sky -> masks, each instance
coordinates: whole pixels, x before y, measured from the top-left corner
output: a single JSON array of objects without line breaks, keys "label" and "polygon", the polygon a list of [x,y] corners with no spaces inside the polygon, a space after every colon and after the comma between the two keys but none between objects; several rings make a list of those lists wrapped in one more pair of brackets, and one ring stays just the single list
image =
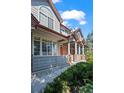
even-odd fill
[{"label": "sky", "polygon": [[58,11],[63,19],[65,21],[62,23],[68,27],[73,28],[71,29],[81,28],[81,30],[85,38],[86,38],[88,34],[92,31],[93,31],[93,0],[53,0],[53,2]]}]

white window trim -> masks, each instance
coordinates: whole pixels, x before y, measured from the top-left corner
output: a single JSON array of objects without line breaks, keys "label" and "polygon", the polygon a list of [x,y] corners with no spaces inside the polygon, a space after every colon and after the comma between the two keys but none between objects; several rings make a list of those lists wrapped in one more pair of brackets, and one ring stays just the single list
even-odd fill
[{"label": "white window trim", "polygon": [[[42,38],[42,42],[43,40],[50,41],[52,42],[52,55],[48,55],[48,53],[47,53],[47,55],[43,55],[43,52],[41,56],[55,56],[53,52],[53,43],[55,41],[47,40],[47,39],[44,39]],[[56,55],[57,55],[57,49],[56,49]],[[55,42],[57,44],[57,42]],[[41,47],[42,47],[42,46]],[[41,51],[42,51],[42,50]],[[48,52],[48,51],[47,52]]]},{"label": "white window trim", "polygon": [[[35,37],[39,37],[40,39],[41,40],[41,37],[40,36],[33,36],[33,56],[38,57],[41,55],[41,52],[40,52],[40,55],[34,55],[34,41],[35,39],[34,39]],[[41,43],[40,43],[40,47],[41,47]],[[41,48],[40,51],[41,51]],[[41,41],[40,42],[41,42]]]},{"label": "white window trim", "polygon": [[[53,23],[53,25],[52,23],[53,27],[49,29],[54,29],[55,28],[54,21],[55,23],[54,17],[51,17],[45,14],[39,10],[38,11],[38,18],[41,23],[40,16],[40,14],[42,14],[47,17],[47,26],[45,26],[49,28],[49,21],[48,23],[50,17],[51,20],[52,18]],[[40,8],[39,7],[39,9],[40,9]]]}]

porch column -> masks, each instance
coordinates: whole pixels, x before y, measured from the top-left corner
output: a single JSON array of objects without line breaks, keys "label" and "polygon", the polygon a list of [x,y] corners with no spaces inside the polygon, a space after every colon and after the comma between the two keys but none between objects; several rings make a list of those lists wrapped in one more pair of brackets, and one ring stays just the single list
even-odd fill
[{"label": "porch column", "polygon": [[77,50],[78,52],[77,47],[77,42],[75,42],[75,50],[74,61],[77,62]]},{"label": "porch column", "polygon": [[82,53],[84,56],[84,44],[82,47]]},{"label": "porch column", "polygon": [[75,54],[77,54],[77,42],[75,42]]},{"label": "porch column", "polygon": [[68,55],[70,55],[70,42],[68,42]]}]

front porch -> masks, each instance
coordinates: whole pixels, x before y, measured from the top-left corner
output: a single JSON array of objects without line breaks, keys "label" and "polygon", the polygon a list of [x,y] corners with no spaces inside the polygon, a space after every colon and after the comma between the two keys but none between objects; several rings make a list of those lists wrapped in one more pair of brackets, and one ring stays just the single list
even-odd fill
[{"label": "front porch", "polygon": [[45,27],[37,27],[37,29],[32,29],[32,63],[31,61],[32,65],[32,73],[34,73],[40,71],[51,69],[58,68],[62,68],[67,66],[70,65],[66,62],[68,62],[67,58],[68,60],[67,56],[63,55],[61,55],[60,50],[61,45],[63,41],[66,42],[68,42],[68,38],[67,37],[62,35],[57,32],[52,32],[52,30],[44,28]]},{"label": "front porch", "polygon": [[64,36],[57,32],[52,32],[52,30],[44,28],[45,27],[37,27],[36,29],[32,29],[32,72],[34,72],[47,69],[59,67],[60,68],[68,66],[70,64],[75,64],[73,63],[82,61],[85,62],[84,47],[83,43],[81,42],[77,42],[76,39],[75,40],[73,36],[68,37]]},{"label": "front porch", "polygon": [[60,54],[67,57],[69,65],[70,64],[72,64],[76,62],[80,62],[81,61],[86,62],[85,58],[84,49],[84,45],[80,42],[72,41],[68,41],[68,43],[63,43],[60,48]]}]

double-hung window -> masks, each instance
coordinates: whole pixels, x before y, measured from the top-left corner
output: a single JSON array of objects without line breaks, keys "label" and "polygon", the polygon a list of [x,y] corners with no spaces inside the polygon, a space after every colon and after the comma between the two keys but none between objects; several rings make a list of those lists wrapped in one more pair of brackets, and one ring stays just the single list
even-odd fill
[{"label": "double-hung window", "polygon": [[52,55],[52,41],[48,41],[48,46],[47,44],[48,51],[48,55]]},{"label": "double-hung window", "polygon": [[42,55],[47,55],[47,41],[46,40],[42,40]]},{"label": "double-hung window", "polygon": [[46,26],[48,25],[48,17],[44,14],[40,12],[39,18],[40,22]]},{"label": "double-hung window", "polygon": [[52,19],[48,17],[48,27],[52,29],[53,29],[53,19]]},{"label": "double-hung window", "polygon": [[53,29],[53,19],[40,12],[39,17],[39,19],[41,23],[42,24],[47,27],[51,29]]},{"label": "double-hung window", "polygon": [[52,55],[52,41],[42,40],[42,55]]},{"label": "double-hung window", "polygon": [[40,37],[34,37],[34,55],[40,55]]}]

